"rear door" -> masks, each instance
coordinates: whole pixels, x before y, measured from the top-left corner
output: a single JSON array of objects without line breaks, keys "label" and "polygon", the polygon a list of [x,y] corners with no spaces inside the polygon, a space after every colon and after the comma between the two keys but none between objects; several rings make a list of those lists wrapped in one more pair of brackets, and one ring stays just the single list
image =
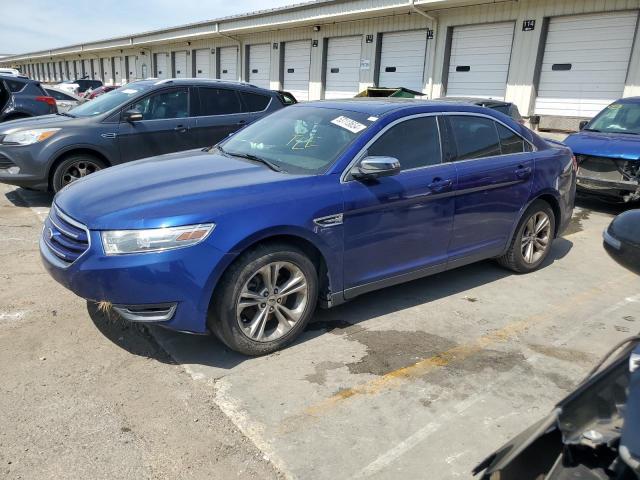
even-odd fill
[{"label": "rear door", "polygon": [[205,87],[198,87],[198,109],[194,123],[194,137],[197,147],[204,147],[213,145],[237,130],[250,121],[250,116],[243,112],[241,100],[236,90],[229,88]]},{"label": "rear door", "polygon": [[190,108],[189,89],[184,87],[165,89],[151,94],[127,106],[123,111],[131,109],[139,110],[143,115],[143,120],[135,122],[119,122],[118,141],[122,162],[190,149],[195,146],[194,135],[192,127],[193,121],[190,115]]},{"label": "rear door", "polygon": [[451,262],[468,258],[486,258],[501,253],[510,237],[514,226],[529,198],[532,185],[534,163],[531,145],[512,130],[488,117],[473,115],[456,114],[445,116],[449,142],[451,159],[457,167],[458,181],[455,200],[455,212],[453,232],[449,253]]}]

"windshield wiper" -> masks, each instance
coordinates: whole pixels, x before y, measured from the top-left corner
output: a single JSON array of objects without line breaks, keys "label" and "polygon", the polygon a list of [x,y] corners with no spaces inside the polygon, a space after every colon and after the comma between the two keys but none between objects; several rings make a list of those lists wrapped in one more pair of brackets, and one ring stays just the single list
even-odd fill
[{"label": "windshield wiper", "polygon": [[223,153],[232,156],[246,159],[257,162],[262,163],[267,166],[274,171],[279,172],[283,172],[282,168],[270,161],[261,157],[252,154],[235,152],[229,152],[225,150],[218,146],[217,148]]},{"label": "windshield wiper", "polygon": [[58,115],[64,116],[72,118],[76,118],[77,117],[66,112],[57,112]]},{"label": "windshield wiper", "polygon": [[585,128],[582,130],[587,131],[597,132],[601,133],[601,130],[589,128]]}]

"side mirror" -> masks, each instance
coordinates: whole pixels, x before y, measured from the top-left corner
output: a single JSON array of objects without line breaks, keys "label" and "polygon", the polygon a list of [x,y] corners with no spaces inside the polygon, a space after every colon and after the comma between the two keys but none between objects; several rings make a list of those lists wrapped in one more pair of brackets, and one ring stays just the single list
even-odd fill
[{"label": "side mirror", "polygon": [[352,170],[351,174],[354,178],[362,180],[391,176],[398,174],[401,170],[400,162],[396,158],[383,156],[368,156],[361,161]]},{"label": "side mirror", "polygon": [[589,122],[590,121],[584,120],[583,120],[579,122],[579,130],[583,130]]},{"label": "side mirror", "polygon": [[128,122],[134,122],[143,120],[143,116],[141,112],[139,110],[131,109],[133,110],[128,110],[123,113],[123,118],[122,116],[123,121]]},{"label": "side mirror", "polygon": [[640,209],[627,211],[617,216],[611,223],[604,233],[604,248],[613,259],[622,266],[635,273],[640,275]]}]

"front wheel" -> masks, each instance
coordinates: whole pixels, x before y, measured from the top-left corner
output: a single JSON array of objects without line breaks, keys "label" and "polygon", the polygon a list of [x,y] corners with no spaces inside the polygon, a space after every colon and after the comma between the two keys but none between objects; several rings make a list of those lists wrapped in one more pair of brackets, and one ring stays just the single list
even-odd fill
[{"label": "front wheel", "polygon": [[497,260],[501,265],[518,273],[529,273],[539,268],[549,254],[555,232],[555,215],[548,203],[542,200],[537,200],[526,210],[519,223],[506,254]]},{"label": "front wheel", "polygon": [[280,349],[294,340],[304,329],[315,309],[318,293],[318,276],[315,266],[305,253],[295,247],[284,244],[260,246],[242,255],[229,269],[224,275],[214,296],[208,327],[231,349],[247,355],[261,355],[270,353]]},{"label": "front wheel", "polygon": [[103,169],[106,165],[100,160],[94,156],[82,154],[72,155],[63,160],[56,168],[52,177],[52,190],[56,193],[69,184],[79,179]]}]

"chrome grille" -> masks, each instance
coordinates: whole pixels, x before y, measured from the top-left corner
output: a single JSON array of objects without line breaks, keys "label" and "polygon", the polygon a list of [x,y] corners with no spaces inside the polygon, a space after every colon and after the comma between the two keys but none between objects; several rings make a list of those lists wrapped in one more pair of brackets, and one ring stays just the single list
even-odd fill
[{"label": "chrome grille", "polygon": [[70,265],[74,262],[84,253],[88,250],[90,243],[89,235],[86,227],[72,219],[63,213],[54,205],[53,205],[45,222],[43,232],[43,240],[48,250],[65,265]]}]

